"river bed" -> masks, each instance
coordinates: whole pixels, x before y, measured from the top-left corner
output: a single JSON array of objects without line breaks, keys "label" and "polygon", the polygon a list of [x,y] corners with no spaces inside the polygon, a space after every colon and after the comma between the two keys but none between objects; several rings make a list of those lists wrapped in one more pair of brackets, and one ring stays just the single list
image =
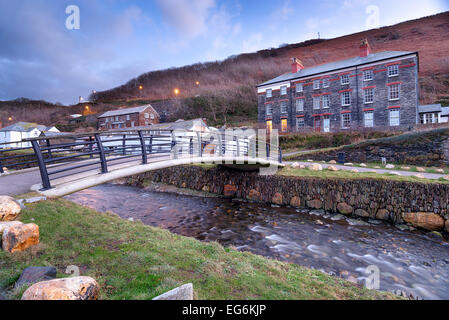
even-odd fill
[{"label": "river bed", "polygon": [[111,211],[126,219],[140,220],[145,224],[167,229],[175,233],[205,241],[217,241],[225,246],[232,246],[238,249],[316,269],[354,281],[363,282],[368,275],[371,280],[376,276],[367,271],[378,269],[380,290],[401,291],[426,299],[449,299],[449,244],[442,239],[420,231],[401,231],[393,226],[384,224],[376,225],[372,224],[360,225],[358,221],[346,219],[342,216],[320,210],[295,209],[221,198],[192,196],[173,193],[150,191],[130,186],[111,184],[103,184],[65,197],[70,200],[98,211]]}]

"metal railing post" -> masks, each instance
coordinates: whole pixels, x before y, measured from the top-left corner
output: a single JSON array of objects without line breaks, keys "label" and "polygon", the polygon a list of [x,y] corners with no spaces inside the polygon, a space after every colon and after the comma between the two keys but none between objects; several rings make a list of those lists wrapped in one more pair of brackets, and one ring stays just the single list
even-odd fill
[{"label": "metal railing post", "polygon": [[193,137],[190,137],[189,146],[189,154],[192,155],[193,155]]},{"label": "metal railing post", "polygon": [[125,133],[122,137],[123,141],[122,139],[122,155],[126,155],[126,135]]},{"label": "metal railing post", "polygon": [[218,136],[218,148],[219,156],[223,156],[223,142],[222,137],[220,132],[217,136]]},{"label": "metal railing post", "polygon": [[[48,138],[46,141],[46,146],[49,148],[50,148],[51,144],[50,146],[50,141]],[[52,149],[48,149],[48,154],[49,158],[52,158],[52,154],[51,150]]]},{"label": "metal railing post", "polygon": [[279,152],[279,163],[282,163],[282,150],[279,146],[278,148]]},{"label": "metal railing post", "polygon": [[0,173],[3,174],[4,173],[3,166],[1,160],[0,161]]},{"label": "metal railing post", "polygon": [[201,132],[197,132],[198,148],[199,146],[198,156],[201,157],[202,157],[202,145],[201,136]]},{"label": "metal railing post", "polygon": [[176,137],[172,130],[171,133],[171,138],[172,136],[171,146],[171,151],[173,151],[173,158],[176,159],[178,158],[177,152],[177,148],[175,148],[176,144]]},{"label": "metal railing post", "polygon": [[42,185],[44,190],[50,189],[51,187],[47,169],[46,166],[40,147],[38,140],[33,140],[31,142],[38,164],[42,181]]},{"label": "metal railing post", "polygon": [[95,138],[99,152],[101,164],[101,172],[103,173],[107,173],[108,171],[107,164],[103,147],[101,139],[99,134],[94,134]]},{"label": "metal railing post", "polygon": [[147,164],[148,163],[147,158],[145,142],[143,134],[141,130],[139,130],[138,133],[140,141],[142,153],[142,160],[143,164]]},{"label": "metal railing post", "polygon": [[153,150],[153,137],[151,134],[148,148],[149,150],[149,154],[152,154]]},{"label": "metal railing post", "polygon": [[267,158],[268,160],[270,156],[270,145],[268,144],[266,144]]},{"label": "metal railing post", "polygon": [[236,137],[236,156],[239,157],[240,155],[240,146],[239,139],[240,138]]},{"label": "metal railing post", "polygon": [[93,149],[93,143],[92,145],[93,140],[92,136],[89,136],[89,154],[90,152],[89,158],[92,159],[93,159],[93,153],[92,155]]}]

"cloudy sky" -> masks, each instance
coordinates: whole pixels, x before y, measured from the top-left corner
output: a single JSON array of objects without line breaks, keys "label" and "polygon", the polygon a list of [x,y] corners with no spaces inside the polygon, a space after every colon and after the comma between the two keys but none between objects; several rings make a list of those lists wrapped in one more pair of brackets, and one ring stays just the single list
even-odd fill
[{"label": "cloudy sky", "polygon": [[[449,0],[409,0],[404,8],[404,0],[320,0],[311,1],[287,0],[272,1],[258,0],[79,0],[0,0],[0,101],[24,97],[68,104],[76,102],[79,95],[86,97],[93,89],[100,91],[119,85],[145,72],[199,62],[220,60],[232,55],[297,42],[316,37],[329,38],[372,28],[396,23],[449,10]],[[79,29],[67,29],[67,18],[73,27],[72,11],[66,14],[66,7],[76,5],[79,9]]]}]

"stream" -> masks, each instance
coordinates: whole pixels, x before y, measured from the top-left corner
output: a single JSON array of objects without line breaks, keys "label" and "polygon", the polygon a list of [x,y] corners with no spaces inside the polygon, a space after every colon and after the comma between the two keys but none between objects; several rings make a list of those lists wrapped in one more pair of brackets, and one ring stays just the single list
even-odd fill
[{"label": "stream", "polygon": [[370,224],[320,210],[296,209],[222,198],[192,196],[173,193],[151,191],[129,186],[114,184],[104,184],[64,197],[74,202],[103,212],[110,210],[125,219],[141,220],[145,224],[170,230],[171,232],[195,238],[202,241],[216,241],[225,246],[232,246],[240,250],[312,268],[356,282],[363,282],[370,274],[367,268],[378,267],[380,290],[395,291],[399,290],[423,299],[449,299],[449,244],[440,238],[418,230],[412,231],[400,231],[396,227],[382,223]]}]

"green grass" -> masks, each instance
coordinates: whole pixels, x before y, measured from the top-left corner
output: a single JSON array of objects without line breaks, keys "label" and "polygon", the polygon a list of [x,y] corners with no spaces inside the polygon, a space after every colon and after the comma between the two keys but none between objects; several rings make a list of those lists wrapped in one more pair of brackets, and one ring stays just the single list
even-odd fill
[{"label": "green grass", "polygon": [[[361,172],[355,173],[348,171],[344,170],[336,171],[331,171],[324,168],[322,171],[313,171],[308,169],[304,169],[292,168],[287,166],[277,172],[277,175],[290,176],[311,177],[327,179],[335,178],[350,179],[364,179],[368,178],[373,179],[378,179],[411,182],[431,183],[438,184],[448,184],[449,181],[442,178],[438,179],[433,179],[419,178],[412,176],[399,176],[392,174],[387,173],[383,174],[366,172]],[[320,163],[319,161],[313,163]]]},{"label": "green grass", "polygon": [[[40,244],[21,253],[11,254],[0,251],[0,286],[11,288],[24,268],[30,266],[56,266],[61,277],[68,264],[81,267],[81,275],[93,276],[101,286],[99,299],[149,299],[184,283],[193,282],[196,299],[396,299],[397,297],[389,293],[373,291],[358,287],[344,280],[310,269],[223,247],[217,243],[205,243],[194,239],[176,235],[164,230],[143,225],[139,222],[131,222],[109,213],[99,213],[65,200],[53,200],[33,204],[21,213],[20,220],[26,223],[33,221],[40,226]],[[16,298],[20,297],[22,290],[16,293]]]}]

